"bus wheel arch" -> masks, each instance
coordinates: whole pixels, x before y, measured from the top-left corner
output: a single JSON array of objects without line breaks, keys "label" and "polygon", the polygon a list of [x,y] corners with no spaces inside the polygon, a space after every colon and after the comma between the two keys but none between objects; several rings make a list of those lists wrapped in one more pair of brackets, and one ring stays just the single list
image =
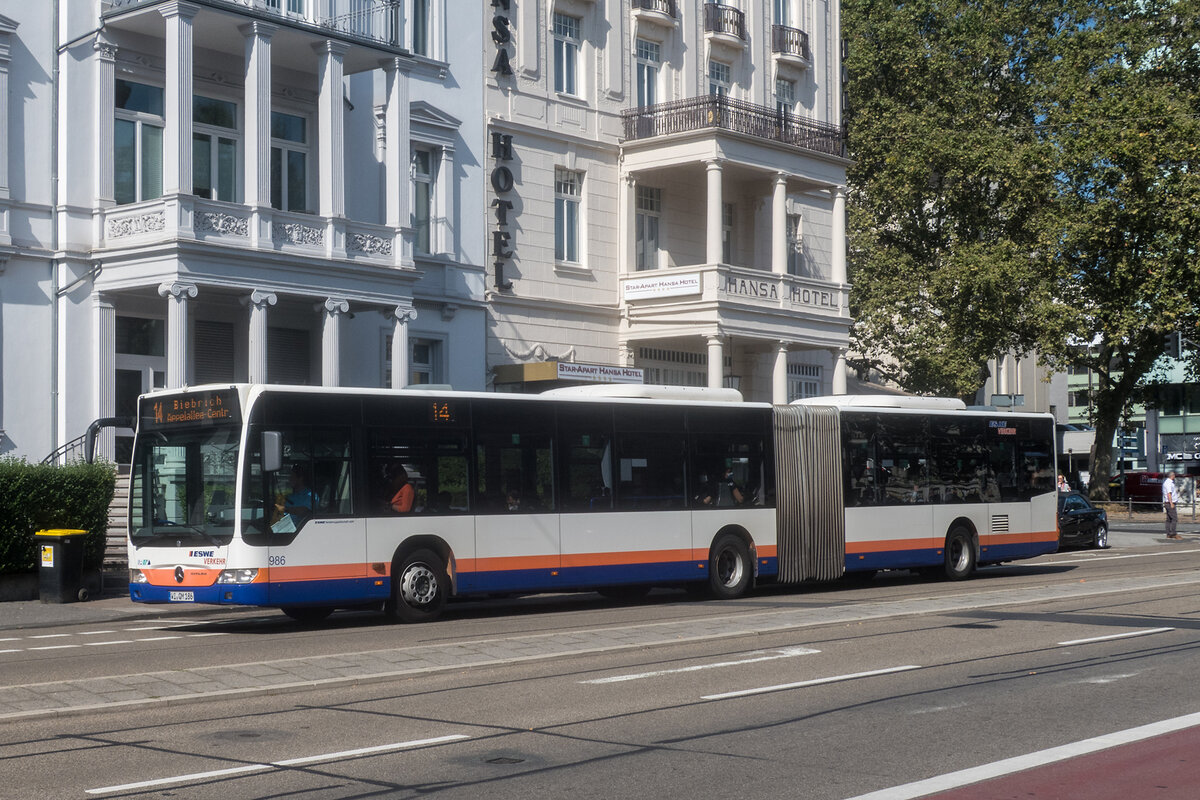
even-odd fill
[{"label": "bus wheel arch", "polygon": [[709,547],[707,593],[717,599],[733,599],[741,596],[753,585],[755,569],[755,547],[752,539],[745,529],[736,525],[729,525],[724,527],[715,535]]},{"label": "bus wheel arch", "polygon": [[979,551],[977,531],[968,518],[958,518],[949,527],[944,544],[944,575],[950,580],[963,580],[971,576],[978,564],[978,555]]},{"label": "bus wheel arch", "polygon": [[430,536],[408,539],[397,549],[392,561],[391,578],[391,596],[385,604],[385,612],[403,622],[430,622],[439,616],[449,596],[454,593],[453,578],[453,553],[444,540]]}]

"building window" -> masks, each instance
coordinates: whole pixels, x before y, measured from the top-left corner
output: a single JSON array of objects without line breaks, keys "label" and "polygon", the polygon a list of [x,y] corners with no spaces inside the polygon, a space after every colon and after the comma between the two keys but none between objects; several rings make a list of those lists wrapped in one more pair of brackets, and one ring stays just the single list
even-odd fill
[{"label": "building window", "polygon": [[580,34],[581,21],[577,18],[555,12],[553,25],[554,41],[554,70],[555,92],[578,96],[577,77],[578,59],[581,39]]},{"label": "building window", "polygon": [[777,113],[782,120],[794,114],[795,108],[795,82],[788,80],[776,79],[775,90],[777,109]]},{"label": "building window", "polygon": [[430,17],[429,8],[430,0],[412,0],[412,13],[410,18],[411,28],[411,49],[414,54],[425,56],[429,56],[429,23]]},{"label": "building window", "polygon": [[822,370],[820,366],[804,364],[789,364],[787,368],[788,380],[787,398],[788,402],[799,399],[821,396]]},{"label": "building window", "polygon": [[307,121],[304,117],[276,111],[271,112],[271,204],[273,208],[286,211],[307,212],[307,162],[308,158]]},{"label": "building window", "polygon": [[162,195],[163,163],[164,94],[163,88],[117,79],[115,85],[114,178],[114,199],[119,205],[157,198]]},{"label": "building window", "polygon": [[786,241],[787,253],[787,269],[789,275],[800,275],[802,268],[802,219],[800,215],[788,214],[787,219]]},{"label": "building window", "polygon": [[199,96],[195,96],[193,103],[193,194],[202,197],[236,203],[237,197],[238,156],[237,105],[232,102]]},{"label": "building window", "polygon": [[[443,342],[436,339],[409,337],[409,372],[407,385],[424,385],[444,382],[442,377],[444,373]],[[383,372],[381,384],[384,388],[392,388],[392,334],[386,332],[383,343]]]},{"label": "building window", "polygon": [[725,97],[729,95],[731,84],[731,69],[729,65],[716,61],[710,61],[708,69],[709,85],[709,95],[720,97]]},{"label": "building window", "polygon": [[582,173],[556,167],[555,178],[555,259],[560,262],[579,263],[580,205],[583,177]]},{"label": "building window", "polygon": [[412,151],[411,161],[412,209],[412,225],[415,237],[414,245],[418,253],[431,253],[431,229],[434,177],[434,155],[430,150],[417,148]]},{"label": "building window", "polygon": [[734,204],[724,202],[722,212],[722,262],[726,264],[733,264],[734,230]]},{"label": "building window", "polygon": [[773,0],[773,24],[781,26],[791,26],[790,17],[790,0]]},{"label": "building window", "polygon": [[661,205],[661,189],[657,188],[638,186],[636,190],[636,271],[657,269],[659,265],[659,240]]},{"label": "building window", "polygon": [[636,45],[636,56],[637,106],[650,106],[657,103],[657,91],[658,77],[661,64],[660,44],[642,39],[638,39]]}]

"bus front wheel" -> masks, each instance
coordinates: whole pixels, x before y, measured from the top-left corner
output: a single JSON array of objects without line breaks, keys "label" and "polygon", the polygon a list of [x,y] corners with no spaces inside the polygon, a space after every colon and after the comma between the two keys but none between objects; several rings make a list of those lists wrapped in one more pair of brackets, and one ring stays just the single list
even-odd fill
[{"label": "bus front wheel", "polygon": [[718,538],[710,553],[708,586],[709,594],[718,599],[731,599],[739,597],[746,592],[751,580],[753,567],[748,547],[740,537],[732,534],[724,534]]},{"label": "bus front wheel", "polygon": [[947,537],[944,553],[944,571],[947,578],[951,580],[964,580],[972,574],[976,565],[976,557],[971,535],[965,528],[957,527],[950,531]]},{"label": "bus front wheel", "polygon": [[422,549],[413,552],[404,558],[399,567],[393,574],[392,595],[387,608],[390,615],[403,622],[424,622],[433,620],[439,616],[445,604],[449,585],[449,580],[444,561],[433,551]]}]

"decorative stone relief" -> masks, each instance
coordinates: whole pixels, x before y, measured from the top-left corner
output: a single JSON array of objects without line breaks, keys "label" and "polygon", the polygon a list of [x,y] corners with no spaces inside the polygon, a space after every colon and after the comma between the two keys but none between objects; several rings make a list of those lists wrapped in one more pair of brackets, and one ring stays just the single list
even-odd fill
[{"label": "decorative stone relief", "polygon": [[210,232],[235,235],[248,238],[248,219],[221,212],[201,212],[196,215],[195,230],[202,232]]},{"label": "decorative stone relief", "polygon": [[107,220],[107,238],[116,239],[164,231],[166,227],[166,217],[165,212],[160,210],[140,215]]},{"label": "decorative stone relief", "polygon": [[325,234],[324,229],[298,223],[274,223],[273,228],[273,236],[275,240],[288,244],[318,247],[324,246]]},{"label": "decorative stone relief", "polygon": [[370,255],[374,254],[386,256],[391,256],[393,252],[393,243],[391,239],[375,235],[360,233],[351,233],[348,238],[347,245],[347,250],[351,252],[361,252]]}]

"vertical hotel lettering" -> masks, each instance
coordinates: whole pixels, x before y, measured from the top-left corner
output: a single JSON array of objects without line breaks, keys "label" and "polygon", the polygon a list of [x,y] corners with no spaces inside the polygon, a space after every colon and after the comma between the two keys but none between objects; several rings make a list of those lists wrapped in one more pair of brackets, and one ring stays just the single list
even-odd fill
[{"label": "vertical hotel lettering", "polygon": [[[502,291],[511,289],[512,285],[504,276],[505,264],[515,254],[510,216],[515,204],[505,196],[513,191],[515,183],[513,174],[507,163],[513,161],[512,135],[491,131],[491,154],[495,164],[490,175],[490,183],[497,196],[490,205],[494,208],[496,229],[492,233],[492,249],[495,288]],[[511,6],[511,0],[490,0],[490,4],[494,10],[492,39],[496,46],[496,54],[491,70],[499,78],[513,76],[508,46],[512,41],[511,23],[507,14]]]}]

